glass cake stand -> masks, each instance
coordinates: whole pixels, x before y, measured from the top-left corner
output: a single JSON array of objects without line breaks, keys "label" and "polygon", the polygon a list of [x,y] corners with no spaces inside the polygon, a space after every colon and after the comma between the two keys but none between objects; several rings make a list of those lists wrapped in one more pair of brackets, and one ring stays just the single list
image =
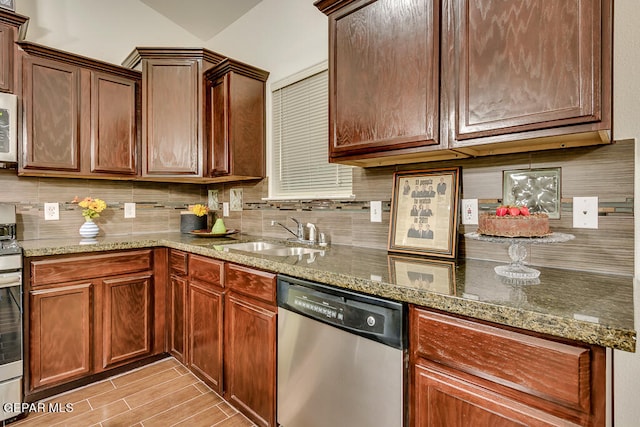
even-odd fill
[{"label": "glass cake stand", "polygon": [[524,260],[528,254],[525,244],[539,244],[562,243],[574,239],[575,235],[555,232],[543,237],[502,237],[481,235],[476,232],[471,233],[466,233],[465,237],[475,240],[499,243],[509,243],[508,253],[511,260],[511,264],[496,266],[494,269],[497,274],[506,277],[516,279],[535,279],[540,275],[540,271],[529,267],[525,266]]}]

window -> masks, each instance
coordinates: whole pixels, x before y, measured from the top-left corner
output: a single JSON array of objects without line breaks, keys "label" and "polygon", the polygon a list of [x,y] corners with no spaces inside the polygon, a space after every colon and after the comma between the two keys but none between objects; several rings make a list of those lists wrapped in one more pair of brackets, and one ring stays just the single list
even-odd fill
[{"label": "window", "polygon": [[352,198],[352,167],[328,163],[328,70],[324,63],[272,85],[272,125],[271,163],[269,177],[269,199]]}]

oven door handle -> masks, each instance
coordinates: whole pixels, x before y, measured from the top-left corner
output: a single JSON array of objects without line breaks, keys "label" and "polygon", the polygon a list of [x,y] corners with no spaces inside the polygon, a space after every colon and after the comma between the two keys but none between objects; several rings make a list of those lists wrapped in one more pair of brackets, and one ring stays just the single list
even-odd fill
[{"label": "oven door handle", "polygon": [[0,274],[0,288],[4,288],[22,285],[22,276],[20,272],[14,272],[10,273]]}]

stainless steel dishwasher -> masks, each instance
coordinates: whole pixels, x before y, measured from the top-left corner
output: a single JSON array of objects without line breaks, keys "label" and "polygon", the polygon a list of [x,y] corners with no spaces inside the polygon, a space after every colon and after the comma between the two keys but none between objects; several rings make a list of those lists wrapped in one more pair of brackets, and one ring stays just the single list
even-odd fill
[{"label": "stainless steel dishwasher", "polygon": [[277,423],[283,427],[400,427],[405,425],[404,402],[406,391],[406,317],[403,304],[280,275],[278,279],[278,294]]}]

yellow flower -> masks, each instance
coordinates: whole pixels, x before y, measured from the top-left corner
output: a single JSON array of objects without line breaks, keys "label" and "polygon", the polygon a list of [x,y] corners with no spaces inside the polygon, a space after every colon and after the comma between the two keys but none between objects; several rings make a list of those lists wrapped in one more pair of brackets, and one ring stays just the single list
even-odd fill
[{"label": "yellow flower", "polygon": [[189,210],[197,216],[201,217],[208,213],[208,207],[202,204],[194,204],[196,205],[189,206]]},{"label": "yellow flower", "polygon": [[100,216],[99,213],[103,211],[107,206],[105,201],[101,199],[97,198],[86,197],[79,201],[77,195],[71,203],[78,203],[79,207],[83,208],[82,213],[86,220],[92,219]]}]

